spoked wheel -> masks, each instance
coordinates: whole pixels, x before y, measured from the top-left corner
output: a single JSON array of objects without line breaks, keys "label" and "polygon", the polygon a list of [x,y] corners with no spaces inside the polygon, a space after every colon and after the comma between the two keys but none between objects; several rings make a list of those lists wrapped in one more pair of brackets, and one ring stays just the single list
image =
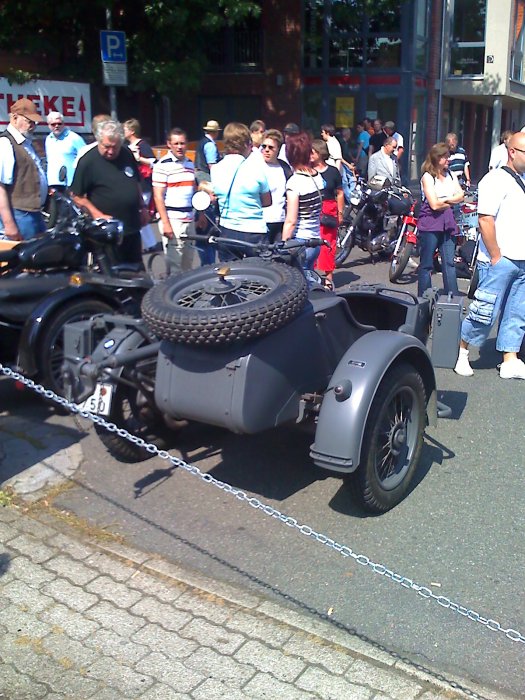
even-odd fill
[{"label": "spoked wheel", "polygon": [[336,250],[335,259],[336,267],[342,266],[347,259],[354,245],[353,224],[349,222],[341,224],[338,228],[336,243]]},{"label": "spoked wheel", "polygon": [[[134,436],[139,437],[161,449],[166,447],[168,435],[168,430],[159,413],[152,408],[145,396],[138,387],[118,384],[113,395],[110,412],[106,420],[126,430]],[[95,423],[95,429],[101,441],[112,456],[119,461],[126,463],[134,463],[146,460],[152,456],[146,449],[113,432],[109,432],[106,428]]]},{"label": "spoked wheel", "polygon": [[[61,372],[64,356],[63,332],[65,324],[88,319],[97,314],[106,313],[111,313],[115,310],[108,304],[96,299],[79,299],[63,307],[48,321],[44,332],[41,338],[39,346],[38,369],[39,378],[46,387],[59,395],[63,395],[63,380]],[[105,330],[100,330],[100,340],[105,334]]]},{"label": "spoked wheel", "polygon": [[404,272],[410,257],[413,253],[414,249],[414,244],[407,241],[405,236],[400,244],[400,245],[396,254],[392,258],[389,270],[389,279],[391,282],[395,282],[401,277]]},{"label": "spoked wheel", "polygon": [[142,303],[142,315],[150,329],[157,337],[175,342],[197,345],[219,345],[262,336],[280,328],[294,318],[302,310],[307,298],[307,283],[301,271],[286,264],[251,258],[243,260],[208,266],[170,278],[153,287],[145,296]]},{"label": "spoked wheel", "polygon": [[368,510],[378,513],[385,512],[399,503],[405,496],[412,480],[421,452],[426,421],[426,397],[423,381],[418,371],[410,365],[402,364],[389,371],[380,385],[373,402],[366,425],[362,449],[362,461],[356,472],[351,475],[351,485],[357,497]]}]

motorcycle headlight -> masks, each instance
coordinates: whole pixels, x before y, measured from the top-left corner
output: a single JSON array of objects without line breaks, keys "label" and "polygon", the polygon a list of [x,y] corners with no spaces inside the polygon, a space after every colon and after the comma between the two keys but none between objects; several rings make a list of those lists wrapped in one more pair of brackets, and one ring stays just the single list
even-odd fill
[{"label": "motorcycle headlight", "polygon": [[123,225],[121,221],[116,219],[97,219],[92,222],[93,223],[90,233],[90,237],[99,244],[106,244],[121,245],[124,235]]}]

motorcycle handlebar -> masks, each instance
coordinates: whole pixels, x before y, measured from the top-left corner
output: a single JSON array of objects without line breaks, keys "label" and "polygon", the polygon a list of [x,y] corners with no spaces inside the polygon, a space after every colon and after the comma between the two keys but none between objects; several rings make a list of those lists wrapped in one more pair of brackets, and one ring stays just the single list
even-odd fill
[{"label": "motorcycle handlebar", "polygon": [[218,245],[227,245],[244,247],[261,251],[268,250],[275,252],[281,252],[301,248],[317,247],[322,245],[330,247],[330,243],[320,238],[302,239],[291,238],[285,241],[270,243],[259,242],[255,243],[219,236],[210,236],[199,234],[184,234],[180,237],[190,240]]}]

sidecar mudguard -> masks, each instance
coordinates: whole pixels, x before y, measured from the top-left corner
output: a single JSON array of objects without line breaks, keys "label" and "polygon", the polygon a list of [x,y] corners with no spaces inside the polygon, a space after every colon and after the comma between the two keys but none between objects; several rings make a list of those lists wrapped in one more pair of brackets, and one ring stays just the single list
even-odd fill
[{"label": "sidecar mudguard", "polygon": [[433,367],[427,349],[417,338],[397,331],[373,331],[361,337],[349,348],[336,367],[322,402],[315,434],[315,441],[311,448],[310,455],[316,465],[337,472],[353,472],[360,464],[363,437],[372,402],[381,381],[390,368],[397,364],[406,363],[418,370],[424,382],[427,399],[427,421],[434,426],[437,422],[437,408],[436,385]]},{"label": "sidecar mudguard", "polygon": [[20,338],[17,365],[26,376],[33,376],[38,372],[37,359],[40,339],[51,317],[69,302],[84,298],[95,299],[105,302],[114,309],[118,309],[118,303],[112,291],[96,285],[83,285],[78,287],[70,286],[59,289],[44,297],[41,303],[36,306],[25,321]]}]

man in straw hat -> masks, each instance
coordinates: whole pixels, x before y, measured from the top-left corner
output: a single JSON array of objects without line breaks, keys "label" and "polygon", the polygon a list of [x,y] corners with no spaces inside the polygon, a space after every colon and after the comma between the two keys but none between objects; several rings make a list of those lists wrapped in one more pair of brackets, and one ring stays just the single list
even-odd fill
[{"label": "man in straw hat", "polygon": [[48,186],[45,172],[32,144],[32,135],[36,126],[42,119],[33,102],[25,97],[14,102],[10,110],[10,122],[7,128],[0,136],[0,216],[6,238],[16,241],[33,238],[46,230],[41,210],[47,198]]},{"label": "man in straw hat", "polygon": [[205,135],[198,143],[195,154],[195,174],[198,183],[205,181],[210,181],[210,170],[220,159],[220,155],[216,143],[218,137],[221,130],[219,123],[215,120],[209,120],[203,128]]}]

